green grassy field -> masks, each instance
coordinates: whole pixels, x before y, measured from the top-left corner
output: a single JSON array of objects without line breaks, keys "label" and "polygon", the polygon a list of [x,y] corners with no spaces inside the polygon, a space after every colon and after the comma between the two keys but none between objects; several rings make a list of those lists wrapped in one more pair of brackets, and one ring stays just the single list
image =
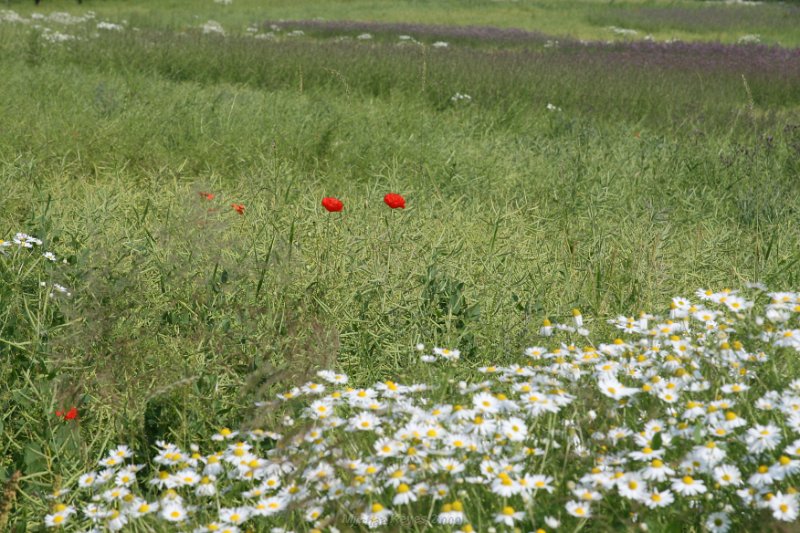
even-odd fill
[{"label": "green grassy field", "polygon": [[[637,30],[639,39],[651,34],[655,39],[711,40],[731,43],[746,35],[758,34],[765,43],[792,46],[800,44],[796,29],[799,17],[796,4],[779,2],[762,5],[726,5],[718,2],[645,0],[608,1],[590,0],[499,1],[495,0],[342,0],[308,1],[272,0],[266,3],[261,0],[236,0],[229,5],[181,0],[141,0],[134,3],[111,0],[93,2],[82,7],[68,0],[51,0],[43,9],[67,11],[75,13],[93,9],[99,16],[128,21],[137,27],[184,29],[212,19],[218,21],[229,31],[242,32],[251,24],[265,20],[287,20],[310,19],[370,21],[509,27],[536,30],[550,35],[597,40],[631,38],[614,32],[613,27]],[[34,12],[33,2],[14,0],[6,5],[22,14]]]},{"label": "green grassy field", "polygon": [[[800,72],[795,48],[638,42],[644,37],[735,43],[742,35],[759,34],[763,44],[798,45],[796,4],[732,6],[694,2],[486,2],[482,1],[304,2],[234,0],[233,4],[111,1],[76,3],[8,3],[25,21],[0,20],[0,239],[10,242],[17,231],[39,237],[59,261],[52,263],[11,246],[0,260],[0,431],[0,482],[23,472],[0,511],[11,531],[36,530],[48,511],[44,493],[74,481],[112,444],[124,441],[144,453],[162,438],[187,446],[225,428],[280,427],[280,420],[252,406],[328,367],[347,373],[354,387],[381,380],[426,381],[442,388],[434,397],[450,402],[446,378],[471,379],[476,368],[490,363],[513,364],[536,339],[544,318],[563,323],[579,307],[599,336],[615,336],[606,319],[648,311],[667,312],[672,296],[691,296],[698,287],[738,289],[755,280],[775,289],[797,290],[800,270]],[[562,42],[498,42],[470,34],[452,39],[447,48],[432,47],[436,35],[400,47],[392,26],[376,26],[374,40],[338,39],[334,30],[290,38],[291,24],[261,40],[262,21],[315,19],[512,27],[540,32]],[[416,343],[461,350],[459,367],[440,374],[420,365]],[[765,387],[796,377],[797,365],[785,361],[771,368]],[[91,8],[96,17],[64,24],[47,17],[53,9],[81,16]],[[402,193],[408,206],[392,211],[382,202],[386,192]],[[319,203],[328,195],[344,201],[342,213],[327,213]],[[67,424],[53,413],[77,406],[80,423]],[[610,518],[598,528],[634,528],[628,518]],[[668,531],[685,507],[650,525]],[[226,36],[200,29],[211,18],[224,26]],[[571,39],[618,40],[616,45],[583,45]],[[97,29],[100,20],[123,24],[123,30]],[[612,32],[609,26],[637,29],[634,38]],[[50,294],[53,282],[66,286],[72,295]],[[700,28],[692,21],[705,16],[716,23]]]}]

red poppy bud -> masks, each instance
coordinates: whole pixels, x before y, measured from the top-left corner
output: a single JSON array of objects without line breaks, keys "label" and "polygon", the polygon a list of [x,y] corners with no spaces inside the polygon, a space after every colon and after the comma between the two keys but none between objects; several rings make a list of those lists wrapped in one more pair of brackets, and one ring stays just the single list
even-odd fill
[{"label": "red poppy bud", "polygon": [[385,194],[384,201],[390,208],[394,209],[398,208],[405,209],[405,199],[399,194],[393,193]]},{"label": "red poppy bud", "polygon": [[71,409],[64,414],[64,420],[73,420],[77,418],[78,416],[78,411],[76,407],[72,407]]},{"label": "red poppy bud", "polygon": [[239,204],[233,203],[235,204],[231,204],[231,206],[235,211],[241,215],[243,215],[245,210],[245,206],[241,204]]},{"label": "red poppy bud", "polygon": [[343,207],[343,203],[339,199],[332,197],[327,197],[322,199],[322,206],[329,212],[338,212],[342,211]]},{"label": "red poppy bud", "polygon": [[199,192],[200,197],[205,199],[206,200],[213,200],[215,197],[216,196],[212,193],[204,192]]}]

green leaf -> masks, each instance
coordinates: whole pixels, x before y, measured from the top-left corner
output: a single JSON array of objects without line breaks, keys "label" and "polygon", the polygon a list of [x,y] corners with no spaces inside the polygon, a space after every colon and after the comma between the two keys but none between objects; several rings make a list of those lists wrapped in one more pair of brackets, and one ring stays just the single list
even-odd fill
[{"label": "green leaf", "polygon": [[662,446],[662,436],[661,432],[656,432],[652,440],[651,446],[650,446],[653,450],[657,450],[661,448]]},{"label": "green leaf", "polygon": [[30,474],[44,471],[47,469],[45,459],[40,446],[34,443],[30,443],[25,448],[23,459],[23,461],[26,467],[26,474]]},{"label": "green leaf", "polygon": [[698,444],[702,442],[702,432],[703,428],[702,424],[698,424],[694,426],[696,427],[694,428],[693,437],[694,441]]}]

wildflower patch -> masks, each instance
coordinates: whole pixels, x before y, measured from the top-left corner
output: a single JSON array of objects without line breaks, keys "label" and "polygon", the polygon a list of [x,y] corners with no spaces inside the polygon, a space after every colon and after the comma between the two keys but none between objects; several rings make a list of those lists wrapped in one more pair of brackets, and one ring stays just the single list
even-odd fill
[{"label": "wildflower patch", "polygon": [[[690,509],[711,532],[740,529],[766,513],[777,521],[793,522],[798,518],[797,475],[800,470],[800,380],[776,372],[782,360],[800,353],[800,293],[767,291],[760,285],[743,292],[698,290],[694,299],[674,298],[667,315],[620,316],[609,321],[621,335],[604,343],[594,340],[580,311],[573,312],[572,323],[545,322],[540,345],[527,348],[514,364],[465,369],[458,350],[417,345],[421,364],[431,364],[431,382],[405,383],[388,380],[366,387],[350,387],[347,375],[326,369],[317,373],[319,379],[283,392],[266,405],[285,426],[281,431],[221,429],[206,442],[182,446],[160,441],[151,465],[136,464],[134,451],[123,444],[112,449],[68,491],[62,491],[44,521],[49,526],[78,525],[114,531],[134,523],[169,523],[184,531],[236,531],[273,526],[281,530],[332,530],[350,524],[368,528],[433,526],[451,531],[484,531],[490,528],[573,529],[587,522],[601,529],[661,524]],[[464,379],[447,381],[447,375],[464,375]]]}]

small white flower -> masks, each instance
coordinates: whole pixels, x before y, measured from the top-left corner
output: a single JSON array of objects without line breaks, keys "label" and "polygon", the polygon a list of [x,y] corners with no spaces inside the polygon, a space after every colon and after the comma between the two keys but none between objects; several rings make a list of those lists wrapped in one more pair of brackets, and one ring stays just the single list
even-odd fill
[{"label": "small white flower", "polygon": [[374,415],[368,412],[361,412],[349,420],[349,426],[352,430],[363,431],[371,431],[376,429],[381,423],[380,419]]},{"label": "small white flower", "polygon": [[573,501],[569,501],[566,505],[566,509],[569,514],[575,517],[580,518],[587,518],[591,517],[591,510],[590,506],[586,503]]},{"label": "small white flower", "polygon": [[792,522],[796,520],[798,516],[798,501],[796,495],[788,494],[784,494],[781,492],[777,492],[769,502],[769,506],[773,513],[773,517],[781,521]]},{"label": "small white flower", "polygon": [[367,512],[361,513],[360,518],[361,522],[365,524],[368,528],[373,529],[387,524],[392,511],[385,509],[380,503],[374,503]]},{"label": "small white flower", "polygon": [[208,20],[201,28],[204,34],[212,34],[225,35],[224,29],[220,23],[216,21],[212,20]]},{"label": "small white flower", "polygon": [[268,498],[260,499],[254,506],[253,514],[260,516],[270,516],[278,513],[285,509],[288,503],[287,499],[281,496],[273,496]]},{"label": "small white flower", "polygon": [[169,502],[162,506],[160,516],[165,520],[169,522],[183,522],[187,517],[186,509],[180,503]]},{"label": "small white flower", "polygon": [[14,237],[13,241],[17,244],[22,247],[29,248],[33,248],[34,245],[42,245],[42,241],[36,238],[31,236],[24,233],[17,233]]},{"label": "small white flower", "polygon": [[62,526],[68,522],[71,515],[75,513],[75,508],[62,505],[57,507],[61,509],[52,514],[45,515],[45,525],[48,527],[58,527]]},{"label": "small white flower", "polygon": [[78,482],[78,486],[82,488],[89,488],[96,484],[97,484],[98,480],[96,472],[91,472],[83,474],[79,477]]},{"label": "small white flower", "polygon": [[716,512],[711,514],[710,514],[706,520],[705,525],[707,529],[710,533],[726,533],[730,530],[731,522],[728,513],[722,512]]},{"label": "small white flower", "polygon": [[434,354],[447,360],[458,360],[460,357],[460,351],[455,349],[451,350],[451,349],[435,347],[433,350]]},{"label": "small white flower", "polygon": [[523,519],[526,514],[522,511],[516,511],[513,507],[509,506],[505,506],[500,513],[496,514],[494,521],[498,523],[504,524],[509,527],[513,527],[515,522]]},{"label": "small white flower", "polygon": [[395,490],[395,495],[392,503],[395,505],[405,505],[417,501],[417,497],[413,490],[405,483],[401,483]]},{"label": "small white flower", "polygon": [[682,478],[674,478],[671,486],[672,490],[681,495],[686,496],[691,496],[705,493],[707,489],[703,481],[687,475]]},{"label": "small white flower", "polygon": [[113,23],[109,22],[100,22],[96,24],[97,29],[116,31],[120,31],[124,30],[124,27],[118,24]]},{"label": "small white flower", "polygon": [[219,510],[219,519],[224,522],[229,524],[238,525],[244,523],[250,516],[250,509],[247,507],[237,507],[235,508],[223,508]]}]

